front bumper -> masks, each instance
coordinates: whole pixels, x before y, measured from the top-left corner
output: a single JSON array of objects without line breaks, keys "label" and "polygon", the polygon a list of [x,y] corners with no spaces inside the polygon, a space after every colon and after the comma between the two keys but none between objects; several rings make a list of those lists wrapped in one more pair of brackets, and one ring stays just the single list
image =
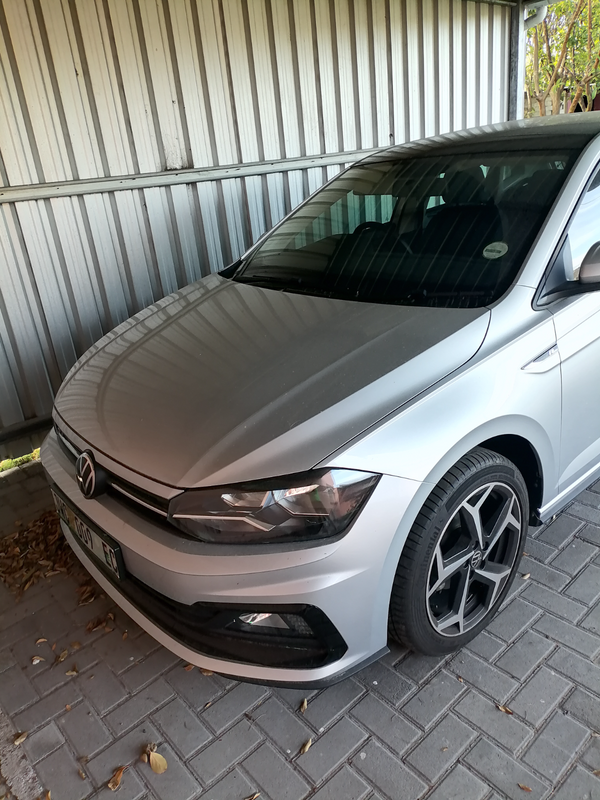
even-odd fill
[{"label": "front bumper", "polygon": [[[193,541],[163,527],[107,494],[87,501],[76,486],[74,467],[51,432],[40,453],[49,479],[70,505],[90,523],[111,536],[121,548],[127,579],[120,583],[99,566],[62,522],[63,530],[77,556],[106,592],[149,634],[189,663],[239,679],[276,684],[315,686],[327,684],[358,669],[386,652],[388,603],[397,557],[408,531],[403,524],[422,484],[385,475],[349,532],[341,540],[312,547],[299,545],[259,546],[219,546]],[[318,666],[286,666],[285,649],[264,649],[227,644],[228,653],[210,635],[210,621],[216,614],[229,611],[266,611],[309,615],[309,625],[319,633],[315,638],[330,649]],[[209,621],[196,638],[186,635],[191,617]]]}]

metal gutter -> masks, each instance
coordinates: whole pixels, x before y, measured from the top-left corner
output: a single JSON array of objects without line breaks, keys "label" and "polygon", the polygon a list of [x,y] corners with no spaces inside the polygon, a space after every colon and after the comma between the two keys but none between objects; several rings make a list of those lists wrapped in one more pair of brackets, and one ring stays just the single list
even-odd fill
[{"label": "metal gutter", "polygon": [[166,186],[241,178],[350,163],[377,152],[382,148],[371,148],[318,155],[214,167],[199,168],[134,175],[126,175],[0,188],[0,203],[10,203],[89,194],[161,187]]}]

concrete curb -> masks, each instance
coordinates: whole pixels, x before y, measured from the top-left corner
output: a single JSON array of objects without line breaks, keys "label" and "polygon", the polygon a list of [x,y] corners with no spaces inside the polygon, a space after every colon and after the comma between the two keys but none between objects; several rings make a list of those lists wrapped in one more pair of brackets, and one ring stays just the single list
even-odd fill
[{"label": "concrete curb", "polygon": [[53,508],[52,496],[40,461],[33,461],[0,473],[0,537],[11,534],[18,529],[17,522],[26,525],[33,521],[46,511]]}]

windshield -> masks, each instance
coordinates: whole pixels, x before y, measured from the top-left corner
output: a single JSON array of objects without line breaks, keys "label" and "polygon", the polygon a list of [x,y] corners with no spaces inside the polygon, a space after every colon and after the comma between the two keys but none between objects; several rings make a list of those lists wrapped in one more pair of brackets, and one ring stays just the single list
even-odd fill
[{"label": "windshield", "polygon": [[467,154],[449,153],[423,157],[402,157],[355,165],[310,198],[260,245],[235,273],[234,280],[284,291],[376,303],[465,308],[484,306],[499,298],[513,281],[562,184],[574,157],[572,152],[543,150],[520,151]]}]

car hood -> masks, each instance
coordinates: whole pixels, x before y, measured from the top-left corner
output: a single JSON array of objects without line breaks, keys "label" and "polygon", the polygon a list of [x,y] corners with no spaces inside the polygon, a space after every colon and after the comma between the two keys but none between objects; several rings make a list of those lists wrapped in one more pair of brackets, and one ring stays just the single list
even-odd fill
[{"label": "car hood", "polygon": [[139,474],[171,486],[184,487],[213,485],[287,474],[312,468],[359,434],[474,356],[485,336],[490,312],[486,309],[454,309],[389,306],[286,293],[238,283],[213,275],[168,297],[122,324],[92,347],[72,369],[57,395],[54,412],[91,447]]}]

